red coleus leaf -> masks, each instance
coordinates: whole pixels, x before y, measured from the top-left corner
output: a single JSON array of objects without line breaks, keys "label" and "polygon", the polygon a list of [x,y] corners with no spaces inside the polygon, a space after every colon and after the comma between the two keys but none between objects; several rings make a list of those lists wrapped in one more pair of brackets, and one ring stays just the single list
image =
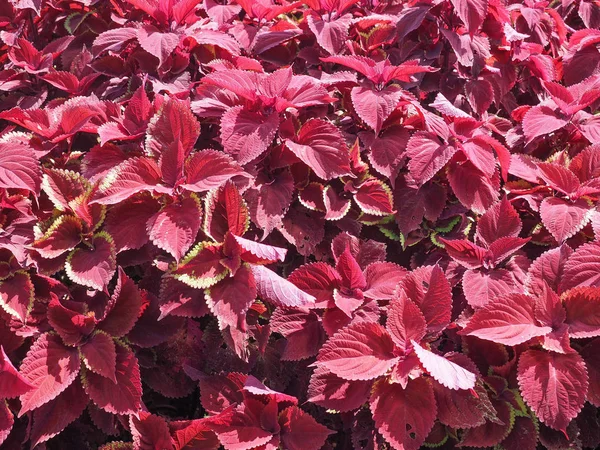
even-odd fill
[{"label": "red coleus leaf", "polygon": [[30,191],[37,195],[40,191],[41,182],[42,176],[39,163],[32,149],[25,145],[17,143],[8,144],[4,142],[0,144],[0,177],[0,187],[5,188],[25,189]]},{"label": "red coleus leaf", "polygon": [[349,152],[345,142],[338,128],[331,124],[320,119],[314,119],[306,122],[302,127],[295,141],[287,140],[286,145],[295,155],[314,171],[317,176],[325,180],[329,180],[341,176],[348,174],[350,171],[349,160]]},{"label": "red coleus leaf", "polygon": [[161,210],[149,218],[146,224],[146,230],[151,241],[158,247],[166,251],[179,261],[196,240],[196,237],[201,225],[201,207],[199,199],[192,195],[190,195],[161,209]]},{"label": "red coleus leaf", "polygon": [[402,91],[398,86],[390,85],[381,90],[377,90],[367,86],[359,86],[352,89],[351,96],[353,106],[359,117],[370,127],[377,133],[379,133],[385,121],[395,109],[402,96]]},{"label": "red coleus leaf", "polygon": [[481,216],[477,225],[476,240],[483,245],[488,247],[497,240],[503,237],[517,237],[521,231],[522,223],[518,213],[505,196],[501,201],[496,203],[491,207]]},{"label": "red coleus leaf", "polygon": [[550,427],[562,431],[566,434],[566,428],[570,421],[577,416],[585,401],[588,388],[588,376],[583,358],[577,353],[562,354],[537,350],[528,350],[520,356],[518,367],[518,382],[523,398],[536,414],[539,419]]},{"label": "red coleus leaf", "polygon": [[522,294],[508,294],[497,298],[484,306],[475,313],[467,325],[460,334],[470,335],[506,345],[518,345],[534,337],[546,335],[552,331],[551,326],[539,326],[536,320],[535,301],[532,297]]},{"label": "red coleus leaf", "polygon": [[466,430],[461,440],[461,445],[476,447],[488,447],[497,445],[503,441],[514,427],[514,410],[508,402],[501,400],[492,399],[491,403],[497,417],[495,421],[489,419],[483,424]]},{"label": "red coleus leaf", "polygon": [[564,244],[557,248],[549,250],[536,259],[529,268],[527,279],[527,288],[534,294],[539,294],[543,291],[544,283],[555,292],[559,292],[559,286],[565,266],[567,260],[573,251],[568,245]]},{"label": "red coleus leaf", "polygon": [[11,432],[12,428],[14,424],[14,417],[8,406],[4,400],[0,404],[0,445],[2,445],[9,436]]},{"label": "red coleus leaf", "polygon": [[482,25],[487,15],[488,4],[487,0],[452,0],[452,3],[456,9],[457,14],[465,24],[470,34],[473,35]]},{"label": "red coleus leaf", "polygon": [[74,249],[81,241],[81,235],[83,231],[83,225],[81,221],[75,217],[68,215],[60,215],[53,223],[43,236],[34,242],[33,246],[43,258],[55,258],[65,253]]},{"label": "red coleus leaf", "polygon": [[316,313],[282,308],[277,308],[271,316],[270,321],[271,331],[282,334],[286,339],[287,343],[282,353],[281,360],[290,360],[294,361],[308,358],[317,354],[319,349],[325,340],[325,333],[319,319],[319,317]]},{"label": "red coleus leaf", "polygon": [[537,163],[538,172],[538,176],[552,188],[568,196],[575,194],[580,186],[580,182],[576,175],[571,170],[557,164],[545,163]]},{"label": "red coleus leaf", "polygon": [[388,315],[386,327],[395,345],[406,354],[413,341],[419,342],[425,335],[426,329],[426,322],[424,317],[418,306],[408,299],[404,291],[400,291],[398,297],[392,300],[388,308]]},{"label": "red coleus leaf", "polygon": [[569,335],[574,338],[579,338],[594,337],[600,335],[600,312],[598,306],[600,302],[600,288],[586,287],[588,288],[578,288],[568,291],[563,300],[564,309],[566,310],[566,317],[565,322],[569,328]]},{"label": "red coleus leaf", "polygon": [[154,160],[144,157],[137,157],[126,160],[109,171],[103,178],[98,188],[94,202],[102,204],[117,204],[137,193],[158,189],[158,185],[162,179],[162,175],[160,169]]},{"label": "red coleus leaf", "polygon": [[142,312],[142,298],[141,293],[134,281],[127,276],[121,268],[119,268],[118,275],[117,284],[113,293],[105,309],[104,314],[97,328],[115,337],[121,337],[126,335],[133,327]]},{"label": "red coleus leaf", "polygon": [[281,428],[281,439],[285,448],[292,450],[319,450],[324,444],[328,436],[335,433],[317,422],[313,417],[296,406],[291,406],[282,411],[279,415],[278,421]]},{"label": "red coleus leaf", "polygon": [[0,307],[9,314],[15,317],[24,323],[26,322],[34,301],[34,286],[28,273],[24,272],[17,272],[12,277],[0,282]]},{"label": "red coleus leaf", "polygon": [[13,365],[6,354],[3,347],[0,344],[0,398],[11,398],[23,395],[35,387],[21,375]]},{"label": "red coleus leaf", "polygon": [[69,387],[56,398],[36,409],[33,414],[33,425],[31,431],[31,445],[34,447],[40,443],[45,442],[58,434],[81,415],[89,402],[89,400],[82,386],[80,381],[76,379]]},{"label": "red coleus leaf", "polygon": [[251,265],[251,270],[258,294],[261,298],[278,306],[287,307],[306,308],[314,305],[315,298],[299,289],[288,280],[281,277],[266,267],[255,265]]},{"label": "red coleus leaf", "polygon": [[426,379],[422,377],[409,381],[405,389],[399,384],[388,383],[385,379],[376,382],[372,391],[370,402],[370,406],[377,429],[391,446],[398,449],[415,450],[419,449],[432,428],[436,417],[437,411],[433,389]]},{"label": "red coleus leaf", "polygon": [[69,254],[65,267],[68,277],[73,281],[79,284],[90,287],[97,290],[103,290],[111,279],[116,269],[116,251],[114,242],[111,236],[104,232],[99,232],[93,238],[89,248],[78,247]]},{"label": "red coleus leaf", "polygon": [[210,193],[206,200],[204,227],[204,232],[218,242],[223,242],[228,231],[234,235],[241,236],[247,231],[249,224],[249,217],[248,208],[242,196],[239,191],[233,183],[229,182],[217,190]]},{"label": "red coleus leaf", "polygon": [[584,199],[579,199],[574,202],[560,198],[554,197],[548,197],[541,202],[540,209],[540,216],[544,225],[556,240],[560,243],[571,237],[585,226],[589,220],[590,207]]},{"label": "red coleus leaf", "polygon": [[371,380],[383,375],[398,361],[398,357],[394,355],[394,343],[391,337],[383,327],[375,323],[363,322],[358,322],[341,330],[329,339],[320,350],[317,360],[318,365],[327,369],[334,374],[346,380]]},{"label": "red coleus leaf", "polygon": [[199,381],[202,407],[210,414],[218,414],[226,410],[231,406],[243,401],[242,390],[247,379],[247,375],[232,372],[226,375],[202,376]]},{"label": "red coleus leaf", "polygon": [[157,28],[152,25],[143,25],[138,29],[137,36],[138,41],[142,48],[152,55],[158,58],[159,62],[159,66],[162,66],[166,60],[179,44],[179,36],[174,33],[162,33]]},{"label": "red coleus leaf", "polygon": [[262,428],[262,423],[266,418],[273,419],[273,417],[262,417],[265,407],[263,403],[257,400],[252,399],[248,399],[230,411],[226,412],[222,418],[211,426],[217,435],[220,442],[226,450],[247,450],[267,444],[273,437],[273,431]]},{"label": "red coleus leaf", "polygon": [[74,171],[55,169],[45,169],[42,184],[42,189],[50,199],[56,208],[63,211],[71,208],[71,203],[78,197],[86,193],[91,189],[90,183],[82,176]]},{"label": "red coleus leaf", "polygon": [[203,289],[212,286],[224,278],[227,274],[227,268],[220,263],[223,257],[221,245],[209,243],[200,243],[195,246],[172,272],[173,276],[178,280],[194,288]]},{"label": "red coleus leaf", "polygon": [[137,359],[131,350],[123,344],[117,343],[115,347],[116,351],[116,369],[115,373],[116,383],[110,379],[93,372],[86,372],[85,376],[82,380],[86,391],[90,399],[99,407],[107,412],[115,414],[137,414],[141,405],[141,400],[142,390],[139,367]]},{"label": "red coleus leaf", "polygon": [[355,201],[364,213],[378,216],[392,214],[395,212],[393,208],[394,203],[391,189],[381,181],[373,178],[372,178],[361,184],[354,196]]},{"label": "red coleus leaf", "polygon": [[181,186],[188,191],[197,192],[203,192],[217,188],[233,177],[244,174],[244,170],[226,154],[214,150],[208,149],[193,154],[185,163],[185,181]]},{"label": "red coleus leaf", "polygon": [[318,405],[328,409],[344,412],[357,409],[368,400],[373,382],[370,380],[364,381],[360,380],[354,381],[345,380],[330,372],[325,367],[317,367],[311,378],[308,390],[308,400]]},{"label": "red coleus leaf", "polygon": [[399,286],[410,300],[416,304],[425,318],[427,326],[427,333],[435,334],[444,330],[451,320],[452,300],[452,294],[451,287],[442,269],[437,266],[424,266],[416,269],[408,273]]},{"label": "red coleus leaf", "polygon": [[112,236],[118,253],[125,250],[138,249],[148,242],[148,234],[139,232],[140,228],[145,228],[149,219],[159,211],[160,205],[148,195],[141,195],[130,198],[115,205],[110,210],[104,224],[104,230]]},{"label": "red coleus leaf", "polygon": [[547,105],[539,105],[530,109],[525,115],[523,119],[523,130],[528,142],[530,142],[537,137],[545,135],[560,129],[566,125],[569,121],[564,116]]},{"label": "red coleus leaf", "polygon": [[221,139],[224,150],[231,155],[233,155],[240,164],[246,164],[262,155],[268,148],[272,142],[279,127],[280,118],[278,113],[274,112],[268,115],[248,110],[241,106],[237,106],[228,110],[221,118]]},{"label": "red coleus leaf", "polygon": [[148,153],[153,156],[158,156],[162,154],[163,150],[169,147],[175,142],[180,142],[186,157],[189,155],[200,133],[200,126],[197,120],[191,111],[189,103],[172,98],[169,98],[164,102],[162,107],[154,116],[150,121],[147,131],[145,146]]},{"label": "red coleus leaf", "polygon": [[385,262],[375,262],[368,265],[364,272],[366,286],[363,293],[365,297],[378,300],[382,300],[391,299],[394,295],[395,289],[400,282],[405,279],[407,272],[404,268],[393,263]]},{"label": "red coleus leaf", "polygon": [[133,438],[135,448],[142,450],[156,450],[154,449],[171,450],[174,448],[167,423],[162,417],[143,411],[138,414],[139,418],[134,415],[130,415],[130,426]]},{"label": "red coleus leaf", "polygon": [[48,321],[52,327],[59,335],[64,343],[71,346],[76,346],[92,332],[96,324],[95,318],[91,315],[85,315],[67,308],[60,303],[55,297],[48,305],[47,317]]},{"label": "red coleus leaf", "polygon": [[475,385],[476,377],[474,373],[467,370],[442,356],[436,354],[420,346],[414,339],[412,343],[414,350],[423,366],[436,381],[450,389],[461,389],[465,390],[472,389]]},{"label": "red coleus leaf", "polygon": [[209,420],[205,419],[196,419],[194,420],[171,421],[168,425],[176,450],[205,450],[216,449],[220,445],[218,439],[211,429]]},{"label": "red coleus leaf", "polygon": [[233,276],[225,278],[214,286],[206,290],[205,294],[207,303],[210,309],[217,318],[221,329],[231,326],[233,328],[245,329],[245,315],[249,308],[256,298],[257,294],[257,284],[251,268],[247,265],[242,265]]},{"label": "red coleus leaf", "polygon": [[592,242],[581,246],[569,257],[564,265],[558,288],[563,292],[569,289],[580,286],[600,286],[600,243]]},{"label": "red coleus leaf", "polygon": [[406,153],[410,159],[408,167],[411,175],[420,186],[434,177],[439,170],[443,168],[456,152],[456,148],[450,145],[440,142],[438,138],[433,133],[425,132],[417,132],[411,138],[408,143]]},{"label": "red coleus leaf", "polygon": [[111,380],[117,384],[116,375],[116,348],[113,339],[108,335],[102,332],[95,332],[91,338],[80,347],[81,354],[86,367],[93,372],[98,374]]},{"label": "red coleus leaf", "polygon": [[24,379],[34,388],[20,395],[21,405],[20,416],[45,404],[54,399],[74,381],[80,371],[80,362],[77,349],[63,345],[59,336],[47,333],[40,336],[34,343],[25,357],[21,366],[21,372]]}]

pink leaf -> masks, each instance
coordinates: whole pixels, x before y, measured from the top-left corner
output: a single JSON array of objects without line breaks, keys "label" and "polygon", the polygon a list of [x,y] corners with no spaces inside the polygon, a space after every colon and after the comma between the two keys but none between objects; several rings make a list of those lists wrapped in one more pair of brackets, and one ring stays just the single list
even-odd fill
[{"label": "pink leaf", "polygon": [[455,390],[460,389],[466,390],[471,389],[475,386],[476,377],[474,373],[465,369],[442,356],[436,354],[420,346],[414,339],[412,343],[414,350],[423,366],[435,380],[449,389]]},{"label": "pink leaf", "polygon": [[175,142],[181,142],[186,157],[190,154],[200,134],[200,124],[191,111],[189,103],[174,98],[170,98],[164,102],[161,109],[154,116],[148,125],[145,145],[147,153],[153,156],[158,156],[162,154],[163,149],[167,148]]},{"label": "pink leaf", "polygon": [[398,357],[394,356],[394,343],[386,330],[377,323],[360,322],[351,325],[341,330],[331,337],[322,347],[317,358],[318,365],[324,367],[336,375],[347,380],[370,380],[383,375],[398,361]]},{"label": "pink leaf", "polygon": [[492,206],[480,217],[477,225],[477,229],[475,237],[477,241],[488,247],[496,240],[503,237],[517,237],[522,229],[522,223],[518,213],[505,196],[501,201],[496,203]]},{"label": "pink leaf", "polygon": [[24,272],[17,272],[12,277],[0,282],[0,307],[9,314],[15,317],[25,324],[34,301],[34,286],[28,273]]},{"label": "pink leaf", "polygon": [[184,198],[165,207],[148,219],[146,227],[150,240],[158,247],[166,251],[179,261],[189,249],[195,241],[201,225],[201,205],[199,199],[193,196],[189,196]]},{"label": "pink leaf", "polygon": [[74,250],[69,255],[65,266],[67,274],[71,280],[79,284],[90,287],[97,290],[103,290],[111,279],[116,269],[116,251],[114,243],[111,237],[105,232],[100,232],[94,236],[90,247],[79,247]]},{"label": "pink leaf", "polygon": [[456,9],[457,14],[466,26],[470,34],[473,35],[482,25],[487,15],[488,4],[488,0],[452,0],[452,4]]},{"label": "pink leaf", "polygon": [[426,328],[426,322],[424,317],[419,309],[412,301],[408,299],[404,291],[400,291],[398,298],[392,300],[388,308],[388,316],[386,324],[386,328],[390,334],[392,339],[397,347],[405,353],[407,353],[412,341],[419,341],[425,336]]},{"label": "pink leaf", "polygon": [[483,214],[489,207],[497,201],[499,192],[500,184],[499,176],[496,170],[491,178],[480,172],[470,161],[459,165],[449,167],[448,180],[452,189],[459,200],[464,206],[479,214]]},{"label": "pink leaf", "polygon": [[490,271],[468,270],[464,273],[462,280],[463,290],[468,303],[475,308],[484,306],[498,296],[514,292],[519,292],[523,289],[517,284],[515,279],[509,271],[505,269],[495,269]]},{"label": "pink leaf", "polygon": [[577,416],[585,401],[588,388],[588,377],[584,361],[578,353],[561,354],[534,350],[529,350],[521,355],[518,366],[518,382],[523,398],[536,414],[541,421],[552,428],[566,432],[567,426],[571,420]]},{"label": "pink leaf", "polygon": [[340,51],[346,40],[348,35],[348,29],[351,23],[352,16],[349,14],[344,15],[334,20],[326,21],[315,14],[308,14],[306,18],[309,29],[313,32],[317,39],[318,44],[324,49],[331,54],[336,54]]},{"label": "pink leaf", "polygon": [[565,266],[567,260],[574,251],[568,245],[564,244],[559,247],[547,251],[534,260],[528,270],[527,283],[527,287],[531,293],[538,295],[542,293],[545,283],[555,292],[559,292],[559,286]]},{"label": "pink leaf", "polygon": [[135,448],[141,450],[154,450],[158,449],[165,450],[173,450],[173,445],[167,423],[162,417],[146,412],[142,411],[137,419],[134,414],[130,416],[130,426]]},{"label": "pink leaf", "polygon": [[212,431],[210,425],[210,421],[206,419],[197,419],[193,420],[172,421],[168,424],[176,450],[209,450],[216,449],[220,445],[216,436]]},{"label": "pink leaf", "polygon": [[452,302],[452,289],[443,271],[438,265],[433,266],[422,266],[408,273],[401,283],[398,289],[402,289],[408,298],[418,306],[426,321],[427,325],[427,332],[433,334],[437,334],[446,328],[450,322],[451,318]]},{"label": "pink leaf", "polygon": [[26,189],[39,196],[42,175],[39,163],[33,151],[30,147],[20,143],[0,143],[0,188]]},{"label": "pink leaf", "polygon": [[255,159],[264,153],[273,141],[279,125],[280,119],[278,113],[274,112],[268,115],[251,111],[242,106],[237,106],[228,110],[221,118],[221,139],[224,151],[235,157],[239,164],[246,164]]},{"label": "pink leaf", "polygon": [[588,213],[590,208],[587,202],[583,199],[576,200],[575,202],[556,197],[548,197],[540,204],[540,216],[544,225],[556,240],[560,243],[571,237],[586,225],[590,217]]},{"label": "pink leaf", "polygon": [[70,385],[78,375],[80,367],[80,362],[77,349],[64,346],[58,336],[46,333],[40,336],[34,343],[25,357],[21,366],[21,372],[25,380],[34,388],[20,396],[21,404],[20,416],[45,404],[54,399]]},{"label": "pink leaf", "polygon": [[140,291],[134,281],[127,276],[121,268],[119,268],[117,284],[113,293],[107,305],[104,315],[100,321],[97,328],[104,331],[110,335],[116,337],[121,337],[126,335],[133,327],[141,313],[142,303],[142,299]]},{"label": "pink leaf", "polygon": [[278,420],[281,427],[281,439],[285,448],[291,450],[318,450],[322,448],[328,436],[335,433],[317,422],[312,416],[296,406],[291,406],[282,411],[279,416]]},{"label": "pink leaf", "polygon": [[137,37],[141,47],[159,60],[159,66],[163,65],[165,61],[172,53],[179,44],[179,36],[174,33],[162,33],[155,26],[146,24],[141,26],[138,30]]},{"label": "pink leaf", "polygon": [[445,249],[449,256],[465,268],[472,269],[476,269],[482,266],[487,254],[487,250],[474,244],[467,240],[449,240],[441,239]]},{"label": "pink leaf", "polygon": [[354,196],[355,201],[364,213],[378,216],[387,215],[395,213],[393,209],[393,199],[391,189],[381,181],[375,178],[371,178],[360,185],[360,186]]},{"label": "pink leaf", "polygon": [[37,239],[33,244],[33,246],[43,258],[53,259],[71,250],[80,243],[83,230],[81,221],[74,217],[69,215],[60,215],[54,222],[41,238]]},{"label": "pink leaf", "polygon": [[76,346],[92,332],[95,326],[96,321],[93,315],[84,315],[67,308],[60,303],[57,298],[53,298],[48,305],[47,318],[49,323],[59,335],[65,344],[71,346]]},{"label": "pink leaf", "polygon": [[366,287],[363,293],[365,297],[377,300],[384,300],[391,299],[398,284],[404,279],[407,274],[406,269],[393,263],[381,261],[369,264],[364,272],[366,283]]},{"label": "pink leaf", "polygon": [[538,171],[538,176],[547,184],[554,189],[568,196],[573,194],[580,188],[580,182],[576,175],[570,170],[557,164],[545,163],[537,163]]},{"label": "pink leaf", "polygon": [[13,365],[6,354],[2,345],[0,345],[0,398],[11,398],[23,395],[35,387],[21,375]]},{"label": "pink leaf", "polygon": [[[465,92],[470,105],[477,114],[481,116],[485,112],[486,112],[494,100],[494,93],[492,85],[490,82],[484,79],[478,80],[468,80],[465,86]],[[454,0],[453,3],[469,3],[469,0]],[[482,1],[487,4],[487,0]]]},{"label": "pink leaf", "polygon": [[410,381],[405,389],[399,384],[391,384],[383,380],[378,381],[373,388],[370,401],[370,407],[377,429],[391,446],[396,449],[417,450],[421,447],[434,424],[437,412],[434,393],[430,383],[425,378],[421,377]]},{"label": "pink leaf", "polygon": [[286,249],[256,242],[234,235],[232,235],[235,240],[242,250],[242,259],[247,260],[256,259],[256,261],[251,261],[258,264],[271,263],[279,261],[284,262],[287,253]]},{"label": "pink leaf", "polygon": [[600,242],[592,242],[580,246],[568,259],[564,265],[563,273],[559,285],[560,292],[564,292],[572,288],[580,286],[600,286]]},{"label": "pink leaf", "polygon": [[138,157],[129,159],[118,165],[108,172],[101,182],[93,202],[103,204],[117,204],[137,193],[145,191],[151,191],[155,189],[160,182],[162,177],[160,170],[156,163],[151,159],[144,157]]},{"label": "pink leaf", "polygon": [[308,391],[308,401],[312,402],[324,408],[344,412],[357,409],[368,400],[373,382],[371,381],[350,381],[340,378],[323,367],[317,367],[310,380]]},{"label": "pink leaf", "polygon": [[109,379],[116,383],[116,350],[114,340],[108,335],[101,332],[97,332],[84,344],[80,348],[84,363],[91,371]]},{"label": "pink leaf", "polygon": [[269,324],[272,332],[281,333],[286,339],[286,345],[282,353],[281,359],[293,361],[301,360],[316,355],[321,346],[325,340],[325,334],[319,318],[317,314],[313,312],[307,312],[291,309],[277,308],[271,316]]},{"label": "pink leaf", "polygon": [[193,154],[187,161],[185,165],[185,174],[186,178],[185,183],[181,185],[183,188],[193,192],[202,192],[217,188],[227,181],[232,177],[244,174],[242,168],[231,159],[228,155],[214,150],[208,149]]},{"label": "pink leaf", "polygon": [[392,85],[386,87],[381,90],[377,90],[367,87],[362,86],[354,87],[351,92],[351,97],[353,106],[356,112],[361,119],[378,134],[380,131],[385,121],[395,109],[402,95],[402,91],[396,86]]},{"label": "pink leaf", "polygon": [[313,119],[306,122],[302,127],[295,142],[290,140],[286,140],[287,147],[299,158],[314,171],[317,176],[325,180],[333,179],[350,173],[349,158],[349,153],[345,142],[338,128],[332,124],[320,119]]},{"label": "pink leaf", "polygon": [[0,404],[0,446],[4,443],[10,434],[14,423],[14,418],[12,413],[8,407],[4,399]]},{"label": "pink leaf", "polygon": [[440,142],[437,137],[433,133],[425,132],[417,132],[411,138],[408,143],[406,153],[410,160],[408,166],[412,177],[421,185],[434,177],[439,170],[441,170],[457,151],[455,147]]},{"label": "pink leaf", "polygon": [[257,284],[250,267],[243,265],[237,271],[235,275],[224,279],[209,289],[205,292],[207,303],[213,314],[217,317],[221,330],[228,326],[235,328],[245,329],[245,315],[249,308],[256,298],[257,294]]},{"label": "pink leaf", "polygon": [[33,425],[31,431],[31,445],[34,447],[41,443],[45,442],[58,434],[81,415],[89,402],[89,400],[79,380],[75,380],[66,390],[53,400],[43,405],[34,411],[33,416]]},{"label": "pink leaf", "polygon": [[99,407],[107,412],[115,414],[137,414],[140,408],[141,404],[142,387],[140,377],[140,373],[137,359],[131,350],[123,344],[117,343],[116,348],[116,383],[109,379],[92,372],[88,372],[84,381],[84,387],[91,400]]},{"label": "pink leaf", "polygon": [[569,336],[573,338],[583,338],[600,336],[600,288],[594,287],[582,287],[570,290],[566,295],[563,300],[564,307],[566,311],[566,317],[565,322],[569,327]]},{"label": "pink leaf", "polygon": [[551,327],[538,325],[536,319],[534,310],[535,302],[533,298],[522,294],[510,294],[499,297],[477,310],[460,334],[469,335],[510,346],[518,345],[534,337],[546,335],[552,331]]},{"label": "pink leaf", "polygon": [[523,119],[523,130],[528,143],[537,137],[545,135],[562,128],[568,123],[567,119],[562,117],[550,107],[545,105],[537,105],[529,110],[525,115]]},{"label": "pink leaf", "polygon": [[288,280],[281,277],[271,270],[265,267],[257,265],[251,265],[251,270],[255,281],[258,294],[262,299],[283,307],[307,308],[313,305],[315,301],[314,297],[299,289]]}]

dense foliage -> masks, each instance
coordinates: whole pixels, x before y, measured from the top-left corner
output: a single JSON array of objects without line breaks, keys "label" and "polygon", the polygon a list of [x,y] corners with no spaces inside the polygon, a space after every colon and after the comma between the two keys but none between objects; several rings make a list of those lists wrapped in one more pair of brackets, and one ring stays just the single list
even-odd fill
[{"label": "dense foliage", "polygon": [[0,0],[0,445],[7,449],[273,450],[471,448],[514,450],[596,448],[600,443],[600,153],[600,9],[598,0],[527,1],[483,0],[226,0]]}]

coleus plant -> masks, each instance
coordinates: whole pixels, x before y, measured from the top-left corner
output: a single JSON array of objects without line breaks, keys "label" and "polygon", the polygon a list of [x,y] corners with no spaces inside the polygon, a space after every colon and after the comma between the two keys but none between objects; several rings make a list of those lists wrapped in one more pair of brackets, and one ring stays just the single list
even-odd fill
[{"label": "coleus plant", "polygon": [[0,447],[45,450],[70,448],[129,449],[346,449],[489,448],[493,450],[600,447],[600,350],[600,225],[599,200],[600,11],[597,1],[523,2],[464,0],[388,2],[360,0],[129,0],[125,2],[89,0],[0,0]]}]

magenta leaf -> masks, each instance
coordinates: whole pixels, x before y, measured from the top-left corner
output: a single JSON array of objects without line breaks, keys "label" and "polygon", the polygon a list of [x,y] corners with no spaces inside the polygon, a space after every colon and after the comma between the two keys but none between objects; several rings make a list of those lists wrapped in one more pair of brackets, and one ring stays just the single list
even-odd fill
[{"label": "magenta leaf", "polygon": [[371,380],[383,375],[399,360],[394,354],[394,343],[391,337],[383,327],[375,323],[359,322],[341,330],[329,339],[322,347],[317,358],[318,365],[325,368],[342,379],[349,380]]},{"label": "magenta leaf", "polygon": [[529,350],[521,355],[518,366],[518,382],[523,398],[536,414],[541,421],[553,429],[560,430],[566,433],[567,426],[571,420],[577,416],[585,401],[588,388],[588,376],[583,358],[576,353],[563,354],[533,350]]},{"label": "magenta leaf", "polygon": [[80,370],[80,362],[77,349],[64,346],[58,336],[46,333],[40,336],[34,343],[25,357],[21,366],[21,372],[24,379],[34,388],[20,395],[21,405],[20,416],[45,404],[54,399],[73,383]]}]

